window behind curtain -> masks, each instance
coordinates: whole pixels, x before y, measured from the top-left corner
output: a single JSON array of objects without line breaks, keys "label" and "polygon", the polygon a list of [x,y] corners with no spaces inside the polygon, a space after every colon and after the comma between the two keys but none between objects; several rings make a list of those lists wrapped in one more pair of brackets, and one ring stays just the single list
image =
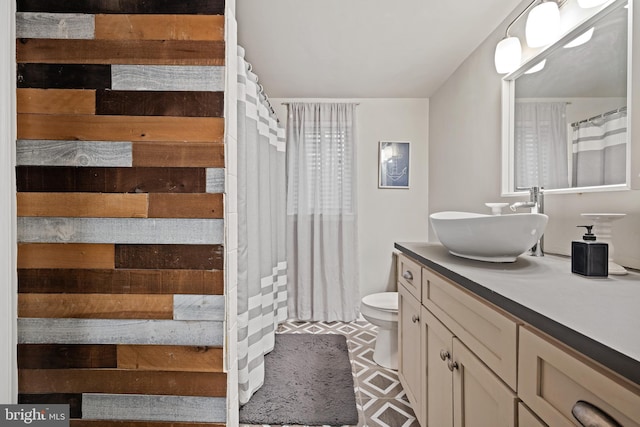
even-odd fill
[{"label": "window behind curtain", "polygon": [[353,180],[355,171],[354,145],[352,141],[353,125],[350,121],[336,126],[335,122],[323,120],[311,123],[307,121],[301,133],[302,140],[299,147],[300,155],[304,157],[305,172],[300,170],[300,161],[295,167],[294,174],[298,175],[301,179],[290,180],[288,208],[288,214],[307,213],[332,215],[343,214],[353,214],[355,209],[354,197],[355,187]]}]

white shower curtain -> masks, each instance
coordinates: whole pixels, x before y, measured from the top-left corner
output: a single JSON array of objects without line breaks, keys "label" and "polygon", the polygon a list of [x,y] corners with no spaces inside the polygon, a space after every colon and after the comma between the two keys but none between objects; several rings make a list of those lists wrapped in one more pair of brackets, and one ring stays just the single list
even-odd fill
[{"label": "white shower curtain", "polygon": [[578,187],[621,184],[626,183],[627,119],[626,110],[608,113],[600,117],[573,124],[573,135],[572,139],[573,155],[573,186]]},{"label": "white shower curtain", "polygon": [[291,103],[288,108],[287,135],[287,246],[288,274],[288,308],[290,317],[301,320],[328,321],[350,321],[356,319],[359,313],[356,177],[356,135],[355,104],[331,103]]},{"label": "white shower curtain", "polygon": [[286,253],[285,249],[286,169],[284,129],[279,125],[257,83],[257,79],[244,59],[244,50],[239,46],[238,51],[238,264],[238,294],[237,299],[239,400],[241,405],[247,402],[252,395],[264,383],[264,355],[274,349],[275,330],[278,324],[286,319]]},{"label": "white shower curtain", "polygon": [[569,186],[568,158],[568,142],[566,116],[566,102],[543,103],[537,102],[517,102],[515,106],[515,125],[514,140],[515,162],[515,182],[516,188],[529,188],[535,186],[539,186],[546,189],[565,188]]}]

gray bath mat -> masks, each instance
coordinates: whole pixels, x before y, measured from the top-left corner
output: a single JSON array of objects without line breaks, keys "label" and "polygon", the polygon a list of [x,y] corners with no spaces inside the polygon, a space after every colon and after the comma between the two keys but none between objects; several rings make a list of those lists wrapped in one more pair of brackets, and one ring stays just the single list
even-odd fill
[{"label": "gray bath mat", "polygon": [[275,340],[275,349],[265,357],[265,383],[240,410],[240,423],[247,424],[289,425],[293,424],[314,426],[323,425],[339,426],[344,425],[357,425],[358,417],[351,366],[349,360],[346,338],[342,335],[320,334],[277,334]]}]

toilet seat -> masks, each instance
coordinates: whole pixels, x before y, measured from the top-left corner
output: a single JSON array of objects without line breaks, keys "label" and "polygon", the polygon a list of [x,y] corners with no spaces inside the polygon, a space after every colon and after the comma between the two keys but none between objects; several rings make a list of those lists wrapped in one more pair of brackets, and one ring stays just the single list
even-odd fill
[{"label": "toilet seat", "polygon": [[362,304],[374,309],[383,311],[398,312],[398,296],[397,292],[383,292],[379,293],[371,294],[366,296],[361,300]]}]

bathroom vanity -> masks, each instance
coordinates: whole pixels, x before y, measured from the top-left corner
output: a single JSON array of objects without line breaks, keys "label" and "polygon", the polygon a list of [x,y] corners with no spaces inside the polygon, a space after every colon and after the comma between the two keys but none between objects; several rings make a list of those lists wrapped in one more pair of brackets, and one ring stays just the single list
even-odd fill
[{"label": "bathroom vanity", "polygon": [[571,274],[570,259],[556,256],[534,257],[522,255],[514,263],[489,263],[455,257],[439,244],[415,243],[396,243],[395,247],[401,252],[397,265],[399,301],[399,376],[421,426],[572,426],[579,425],[571,413],[577,403],[587,412],[602,411],[623,426],[640,426],[640,274],[633,272],[626,276],[592,279]]}]

